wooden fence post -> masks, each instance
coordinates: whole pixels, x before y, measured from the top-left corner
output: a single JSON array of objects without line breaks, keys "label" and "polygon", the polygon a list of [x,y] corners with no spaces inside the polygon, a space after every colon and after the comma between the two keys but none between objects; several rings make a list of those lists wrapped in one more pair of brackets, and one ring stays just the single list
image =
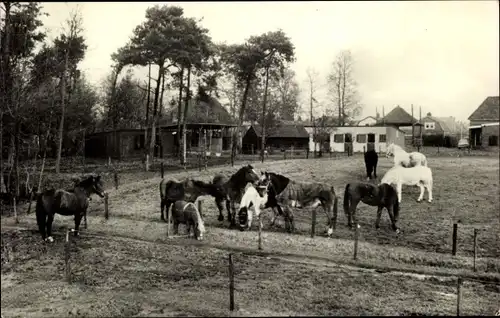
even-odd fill
[{"label": "wooden fence post", "polygon": [[233,259],[232,254],[229,254],[229,304],[230,302],[229,307],[230,311],[234,311],[234,274]]},{"label": "wooden fence post", "polygon": [[116,170],[114,172],[114,178],[115,190],[118,190],[119,182],[118,174]]},{"label": "wooden fence post", "polygon": [[457,297],[456,314],[458,316],[460,316],[460,307],[462,295],[462,288],[461,290],[462,284],[462,279],[463,278],[459,277],[457,279]]},{"label": "wooden fence post", "polygon": [[105,211],[105,218],[106,220],[109,219],[109,212],[108,199],[108,195],[106,192],[104,197]]},{"label": "wooden fence post", "polygon": [[203,201],[199,200],[197,202],[197,207],[201,217],[203,218],[202,206],[202,202]]},{"label": "wooden fence post", "polygon": [[165,163],[161,162],[161,177],[163,180],[164,176],[164,164]]},{"label": "wooden fence post", "polygon": [[262,250],[262,227],[261,214],[263,213],[260,213],[258,217],[258,223],[259,221],[258,228],[258,250]]},{"label": "wooden fence post", "polygon": [[111,167],[111,158],[112,157],[108,156],[108,167]]},{"label": "wooden fence post", "polygon": [[360,225],[356,223],[355,226],[355,232],[354,249],[354,254],[353,259],[356,260],[357,260],[358,244],[359,237],[359,233]]},{"label": "wooden fence post", "polygon": [[69,228],[66,232],[65,243],[65,248],[64,246],[65,254],[64,253],[65,260],[65,272],[66,280],[70,285],[71,283],[71,273],[70,254],[70,231]]},{"label": "wooden fence post", "polygon": [[16,198],[16,194],[14,194],[13,197],[13,206],[15,222],[17,224],[19,224],[19,220],[17,212],[17,205]]},{"label": "wooden fence post", "polygon": [[167,214],[167,238],[171,237],[170,236],[170,224],[172,209],[168,209],[171,210],[166,212]]},{"label": "wooden fence post", "polygon": [[453,225],[452,243],[452,255],[455,256],[456,256],[457,248],[457,235],[458,225],[459,224],[455,223]]},{"label": "wooden fence post", "polygon": [[314,238],[315,234],[316,220],[316,213],[317,209],[315,207],[312,212],[312,216],[311,229],[311,238]]},{"label": "wooden fence post", "polygon": [[473,238],[474,250],[473,267],[473,271],[476,272],[476,268],[477,250],[477,239],[478,229],[474,229],[474,240]]}]

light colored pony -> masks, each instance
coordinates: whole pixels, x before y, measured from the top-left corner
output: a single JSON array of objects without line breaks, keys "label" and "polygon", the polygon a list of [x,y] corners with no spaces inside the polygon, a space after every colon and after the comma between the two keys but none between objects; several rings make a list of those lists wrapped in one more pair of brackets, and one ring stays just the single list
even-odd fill
[{"label": "light colored pony", "polygon": [[242,198],[239,207],[239,216],[241,216],[243,211],[245,211],[247,215],[246,217],[247,221],[244,226],[248,229],[250,229],[253,218],[253,214],[250,208],[252,206],[256,216],[259,220],[261,227],[262,225],[261,216],[260,218],[261,211],[265,206],[267,202],[268,198],[268,193],[267,189],[269,185],[269,183],[263,186],[258,186],[259,191],[252,185],[248,185]]},{"label": "light colored pony", "polygon": [[387,146],[386,153],[386,157],[394,156],[394,165],[396,166],[411,167],[419,165],[423,166],[427,166],[427,161],[425,155],[419,152],[414,152],[408,153],[398,145],[394,144],[395,143],[391,143]]},{"label": "light colored pony", "polygon": [[401,166],[396,166],[388,170],[382,179],[380,184],[386,183],[390,185],[395,183],[397,191],[399,204],[401,203],[402,197],[402,185],[415,185],[420,187],[420,194],[417,200],[419,202],[423,199],[425,188],[428,192],[428,202],[432,202],[433,199],[432,194],[433,180],[432,173],[431,169],[425,166],[418,165],[414,167],[408,168]]},{"label": "light colored pony", "polygon": [[191,236],[191,230],[193,230],[192,233],[197,240],[203,240],[205,229],[204,222],[199,211],[194,203],[180,200],[175,202],[172,211],[174,230],[174,234],[178,234],[179,223],[183,223],[186,224],[187,235]]}]

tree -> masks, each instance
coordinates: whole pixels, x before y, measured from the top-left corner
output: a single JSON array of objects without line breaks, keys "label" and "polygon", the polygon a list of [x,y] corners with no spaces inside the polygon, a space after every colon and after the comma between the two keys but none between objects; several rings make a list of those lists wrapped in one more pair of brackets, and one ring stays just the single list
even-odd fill
[{"label": "tree", "polygon": [[[317,135],[317,121],[314,116],[315,103],[318,103],[314,96],[316,92],[317,84],[318,72],[313,68],[309,67],[306,72],[307,76],[307,80],[309,87],[309,112],[310,122],[313,126],[313,135],[314,151],[314,155],[316,155],[316,141],[315,139]],[[320,148],[320,156],[321,154],[321,146]]]},{"label": "tree", "polygon": [[337,56],[332,67],[332,71],[328,77],[329,88],[329,92],[331,99],[334,104],[339,117],[340,125],[343,126],[351,119],[359,115],[362,109],[359,98],[356,81],[354,80],[353,71],[353,58],[351,52],[348,50],[342,50]]}]

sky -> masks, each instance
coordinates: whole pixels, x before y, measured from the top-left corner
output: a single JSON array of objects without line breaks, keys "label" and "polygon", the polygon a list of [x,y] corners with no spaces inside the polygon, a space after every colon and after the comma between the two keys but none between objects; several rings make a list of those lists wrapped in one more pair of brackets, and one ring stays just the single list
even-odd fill
[{"label": "sky", "polygon": [[[363,107],[362,117],[375,115],[377,109],[386,113],[398,105],[410,112],[412,103],[416,110],[421,106],[422,116],[429,112],[434,116],[451,116],[464,121],[486,97],[499,95],[499,16],[498,1],[395,1],[343,2],[339,1],[269,2],[168,2],[182,7],[187,17],[203,18],[201,24],[209,30],[213,42],[242,43],[250,36],[281,29],[288,35],[295,46],[296,61],[292,66],[302,91],[301,100],[305,113],[309,103],[307,69],[313,69],[317,72],[315,98],[319,103],[318,113],[333,107],[329,99],[327,78],[336,55],[342,50],[349,49],[354,57],[354,75]],[[145,12],[148,7],[163,3],[147,2],[62,2],[42,4],[49,16],[42,20],[51,40],[62,31],[63,23],[77,6],[83,15],[84,34],[89,48],[80,66],[90,81],[98,87],[111,70],[111,54],[127,42],[136,26],[145,20]],[[140,70],[133,73],[145,80],[147,73]]]}]

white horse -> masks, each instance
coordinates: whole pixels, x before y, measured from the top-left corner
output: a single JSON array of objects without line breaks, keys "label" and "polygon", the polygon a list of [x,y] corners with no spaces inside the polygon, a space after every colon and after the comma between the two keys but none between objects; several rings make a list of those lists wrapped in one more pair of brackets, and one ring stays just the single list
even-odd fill
[{"label": "white horse", "polygon": [[431,169],[425,166],[418,165],[410,168],[406,168],[402,166],[396,166],[389,169],[381,180],[381,184],[385,183],[390,185],[395,183],[397,191],[399,204],[402,199],[402,185],[415,185],[420,187],[420,194],[417,200],[419,202],[423,199],[425,188],[428,192],[428,202],[432,202],[433,199],[432,194],[433,180],[432,173]]},{"label": "white horse", "polygon": [[394,144],[395,143],[391,143],[387,146],[386,153],[386,157],[394,156],[394,165],[397,166],[411,167],[419,165],[423,166],[427,166],[427,161],[425,155],[419,152],[414,152],[408,153],[398,145]]},{"label": "white horse", "polygon": [[248,185],[242,198],[239,207],[238,218],[239,216],[239,222],[242,229],[246,228],[250,229],[253,218],[253,214],[250,209],[253,205],[253,209],[255,212],[255,216],[259,218],[260,226],[262,226],[261,216],[260,218],[261,211],[265,206],[267,202],[268,198],[268,189],[269,183],[262,186],[258,186],[257,189],[252,185]]}]

